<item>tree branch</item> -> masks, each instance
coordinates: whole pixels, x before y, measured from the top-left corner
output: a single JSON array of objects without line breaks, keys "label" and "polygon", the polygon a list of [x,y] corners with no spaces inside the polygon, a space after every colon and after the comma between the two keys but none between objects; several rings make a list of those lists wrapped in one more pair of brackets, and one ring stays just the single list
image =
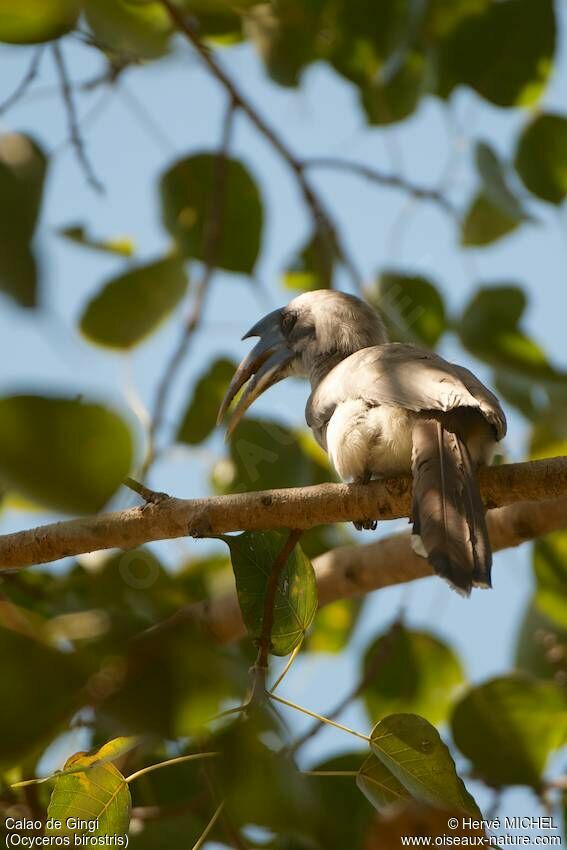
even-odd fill
[{"label": "tree branch", "polygon": [[[157,502],[121,511],[55,523],[28,530],[0,536],[0,569],[13,570],[70,556],[112,548],[131,549],[148,542],[187,536],[213,536],[241,530],[304,529],[327,523],[352,521],[362,516],[382,520],[409,516],[411,503],[411,477],[402,477],[361,484],[325,484],[301,488],[291,488],[188,500],[164,496]],[[539,501],[567,496],[567,456],[543,460],[483,468],[478,475],[484,503],[490,508],[526,501]]]}]

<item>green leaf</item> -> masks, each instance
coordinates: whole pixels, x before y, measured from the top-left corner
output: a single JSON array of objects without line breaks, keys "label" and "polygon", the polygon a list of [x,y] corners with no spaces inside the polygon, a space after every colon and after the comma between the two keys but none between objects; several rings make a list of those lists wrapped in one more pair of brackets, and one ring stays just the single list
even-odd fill
[{"label": "green leaf", "polygon": [[560,626],[541,612],[537,605],[536,600],[532,598],[527,608],[518,633],[515,664],[518,670],[541,679],[553,680],[558,684],[564,686],[567,681],[567,628]]},{"label": "green leaf", "polygon": [[[257,640],[260,636],[263,622],[266,588],[272,568],[287,539],[287,532],[245,532],[237,536],[227,536],[222,539],[229,545],[235,577],[238,599],[244,621],[251,636]],[[289,655],[302,639],[313,619],[317,608],[317,591],[314,571],[311,563],[297,543],[279,576],[274,607],[274,618],[271,636],[271,653],[280,656]]]},{"label": "green leaf", "polygon": [[125,423],[116,413],[98,404],[76,400],[35,396],[14,396],[0,399],[0,481],[2,485],[52,509],[70,512],[90,513],[101,509],[109,500],[130,470],[133,454],[132,436]]},{"label": "green leaf", "polygon": [[80,9],[80,0],[50,0],[46,4],[45,0],[3,0],[0,12],[0,41],[17,44],[28,44],[44,42],[57,38],[74,28]]},{"label": "green leaf", "polygon": [[128,271],[108,281],[97,295],[88,304],[81,318],[80,325],[82,333],[93,342],[108,347],[127,350],[139,343],[157,328],[171,313],[186,293],[188,282],[182,262],[176,258],[167,258]]},{"label": "green leaf", "polygon": [[311,437],[270,420],[246,418],[239,425],[231,437],[229,445],[229,457],[219,461],[213,470],[213,483],[216,490],[221,493],[238,492],[315,484],[329,480],[330,472],[327,458]]},{"label": "green leaf", "polygon": [[535,460],[567,455],[567,425],[561,408],[549,410],[539,416],[534,424],[531,435],[529,451],[529,459]]},{"label": "green leaf", "polygon": [[409,630],[399,624],[394,624],[390,631],[373,641],[365,653],[363,676],[375,672],[362,694],[369,716],[375,719],[389,713],[415,713],[423,716],[432,723],[439,724],[446,719],[455,696],[464,682],[464,673],[459,659],[447,645],[429,633]]},{"label": "green leaf", "polygon": [[[374,817],[373,811],[357,788],[352,776],[309,776],[309,788],[317,800],[320,813],[317,819],[316,835],[317,847],[327,850],[345,850],[345,848],[362,848],[365,835]],[[314,771],[333,771],[357,772],[366,755],[366,751],[341,754],[318,763],[311,768]]]},{"label": "green leaf", "polygon": [[[56,779],[47,812],[47,817],[59,822],[60,826],[54,824],[52,829],[47,829],[47,834],[63,836],[85,835],[94,836],[124,836],[128,831],[130,818],[131,800],[129,788],[120,771],[109,761],[99,761],[95,756],[80,752],[70,757],[65,764],[63,775]],[[75,771],[82,766],[86,769],[81,772],[64,772],[71,770]],[[77,825],[80,820],[85,826]]]},{"label": "green leaf", "polygon": [[318,610],[304,645],[305,650],[309,652],[318,652],[337,653],[344,649],[358,621],[362,605],[359,599],[348,598],[338,600]]},{"label": "green leaf", "polygon": [[476,163],[483,187],[473,200],[466,214],[462,227],[461,241],[464,246],[480,246],[489,244],[514,230],[524,221],[530,219],[509,186],[504,166],[495,152],[487,143],[479,142],[476,149]]},{"label": "green leaf", "polygon": [[567,194],[567,117],[555,114],[540,114],[525,127],[519,138],[515,161],[516,168],[524,184],[533,194],[550,203],[559,204]]},{"label": "green leaf", "polygon": [[426,62],[424,56],[416,50],[407,53],[402,64],[391,74],[377,74],[372,81],[361,89],[361,102],[370,125],[386,125],[401,121],[410,116],[416,109],[422,96],[426,91]]},{"label": "green leaf", "polygon": [[[248,274],[252,273],[260,250],[263,222],[262,202],[256,183],[245,166],[237,160],[227,158],[221,163],[215,154],[202,153],[180,160],[167,170],[161,180],[162,216],[165,227],[174,236],[184,256],[206,262],[210,260],[208,243],[212,238],[211,227],[219,227],[218,250],[214,251],[214,265],[227,271]],[[217,204],[215,197],[218,193],[222,196]],[[223,186],[217,185],[221,179]]]},{"label": "green leaf", "polygon": [[376,295],[370,297],[382,314],[393,340],[425,345],[434,348],[447,326],[444,301],[435,285],[425,278],[387,270],[380,276]]},{"label": "green leaf", "polygon": [[217,415],[220,405],[236,369],[236,364],[232,361],[225,358],[220,358],[213,363],[199,378],[194,388],[192,396],[181,420],[176,437],[177,441],[192,445],[196,445],[204,441],[212,432],[216,426]]},{"label": "green leaf", "polygon": [[461,751],[472,763],[475,772],[489,784],[496,786],[509,785],[526,785],[539,789],[549,756],[565,742],[567,726],[567,703],[564,693],[553,684],[518,675],[495,679],[471,689],[455,706],[451,722],[454,741]]},{"label": "green leaf", "polygon": [[305,244],[283,272],[282,283],[286,289],[306,291],[311,291],[323,288],[331,288],[332,282],[335,258],[337,254],[336,245],[327,233],[319,232],[311,235]]},{"label": "green leaf", "polygon": [[503,107],[532,105],[541,97],[551,72],[555,50],[556,30],[553,0],[504,0],[488,4],[479,14],[467,16],[450,34],[441,46],[442,73],[445,78],[441,87],[446,91],[459,84],[468,85],[489,101]]},{"label": "green leaf", "polygon": [[134,243],[130,238],[122,237],[107,239],[100,239],[90,236],[83,225],[71,225],[58,230],[59,234],[69,240],[79,245],[98,251],[129,257],[135,253]]},{"label": "green leaf", "polygon": [[567,628],[567,530],[561,530],[537,540],[534,546],[534,568],[536,583],[535,602],[538,610],[560,627]]},{"label": "green leaf", "polygon": [[113,52],[120,58],[132,62],[142,58],[151,59],[160,57],[167,52],[171,29],[171,22],[168,14],[160,2],[148,2],[138,3],[127,0],[84,0],[86,20],[95,38],[105,52]]},{"label": "green leaf", "polygon": [[0,288],[23,307],[34,307],[37,300],[37,270],[31,242],[39,215],[47,166],[47,161],[43,152],[34,140],[27,136],[15,133],[0,135]]},{"label": "green leaf", "polygon": [[481,818],[479,809],[456,772],[455,765],[448,749],[433,726],[425,719],[413,714],[395,714],[382,719],[373,729],[370,742],[372,751],[385,766],[417,801],[444,808],[457,809],[476,817]]},{"label": "green leaf", "polygon": [[408,791],[378,758],[372,752],[366,759],[360,768],[356,781],[358,787],[377,811],[382,811],[399,802],[413,798]]},{"label": "green leaf", "polygon": [[2,676],[3,690],[0,702],[0,761],[11,766],[32,753],[51,739],[78,707],[79,690],[84,683],[82,675],[74,657],[69,653],[63,653],[29,636],[0,626],[0,655],[2,659]]}]

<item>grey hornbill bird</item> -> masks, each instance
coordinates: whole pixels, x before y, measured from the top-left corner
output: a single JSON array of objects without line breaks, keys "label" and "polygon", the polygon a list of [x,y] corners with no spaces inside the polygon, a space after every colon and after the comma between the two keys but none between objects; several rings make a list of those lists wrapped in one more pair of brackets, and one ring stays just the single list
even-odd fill
[{"label": "grey hornbill bird", "polygon": [[[491,549],[475,469],[490,462],[496,443],[506,433],[506,419],[498,400],[467,368],[450,363],[434,353],[409,344],[389,343],[381,317],[366,303],[342,292],[322,290],[299,295],[285,307],[271,312],[252,327],[242,339],[257,336],[261,339],[242,361],[231,382],[219,412],[219,422],[239,390],[247,384],[233,412],[227,433],[231,433],[248,407],[264,390],[291,375],[308,377],[312,388],[306,407],[306,420],[319,444],[325,449],[335,469],[343,481],[367,482],[375,478],[413,473],[412,519],[413,527],[412,546],[458,591],[468,596],[472,586],[491,587]],[[376,520],[366,519],[354,524],[359,528],[375,528]]]}]

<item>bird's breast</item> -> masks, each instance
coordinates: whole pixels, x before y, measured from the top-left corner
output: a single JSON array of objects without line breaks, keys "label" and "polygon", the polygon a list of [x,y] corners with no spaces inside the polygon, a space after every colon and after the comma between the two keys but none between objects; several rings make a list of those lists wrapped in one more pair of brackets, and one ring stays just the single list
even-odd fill
[{"label": "bird's breast", "polygon": [[388,405],[371,406],[362,399],[345,401],[337,406],[327,426],[326,439],[328,453],[333,466],[343,481],[360,481],[368,477],[378,477],[403,474],[409,472],[411,467],[412,433],[413,413],[396,406]]}]

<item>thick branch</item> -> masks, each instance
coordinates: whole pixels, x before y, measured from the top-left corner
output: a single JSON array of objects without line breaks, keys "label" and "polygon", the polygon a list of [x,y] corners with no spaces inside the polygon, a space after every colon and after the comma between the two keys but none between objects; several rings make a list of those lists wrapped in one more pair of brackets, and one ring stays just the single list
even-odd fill
[{"label": "thick branch", "polygon": [[[25,531],[0,536],[0,568],[12,570],[69,556],[111,548],[131,549],[148,542],[187,536],[213,536],[233,531],[285,528],[307,529],[321,524],[350,521],[364,517],[384,520],[408,516],[410,511],[411,478],[393,478],[364,485],[330,484],[189,500],[168,497],[128,510],[56,523]],[[540,501],[567,495],[567,456],[551,459],[481,469],[479,478],[484,503],[490,508],[526,501]]]},{"label": "thick branch", "polygon": [[[428,563],[414,553],[410,545],[409,533],[403,532],[365,545],[340,547],[324,554],[314,560],[320,607],[341,599],[365,594],[375,590],[433,575]],[[555,499],[538,502],[522,502],[493,510],[488,512],[488,527],[494,551],[508,549],[560,529],[567,528],[567,495]],[[180,610],[174,615],[176,619],[198,620],[206,627],[214,639],[221,643],[229,643],[242,637],[245,632],[235,592]]]}]

